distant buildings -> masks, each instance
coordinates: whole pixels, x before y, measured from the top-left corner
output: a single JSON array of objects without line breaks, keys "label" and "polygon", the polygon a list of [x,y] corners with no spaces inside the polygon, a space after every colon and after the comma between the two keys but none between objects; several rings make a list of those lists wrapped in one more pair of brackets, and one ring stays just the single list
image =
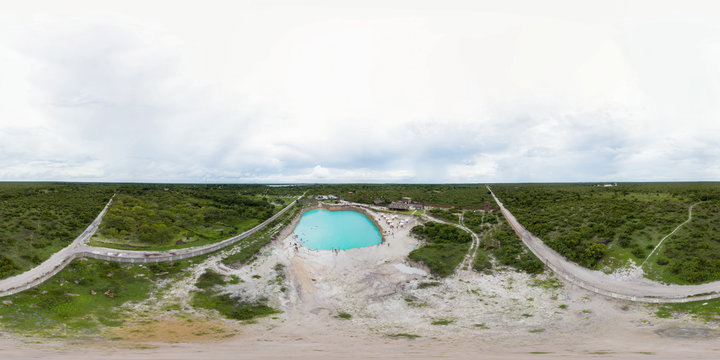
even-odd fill
[{"label": "distant buildings", "polygon": [[394,201],[390,203],[387,207],[391,210],[399,210],[403,211],[410,210],[424,210],[424,204],[415,202],[416,203],[412,202],[411,197],[404,197],[399,201]]},{"label": "distant buildings", "polygon": [[338,198],[337,196],[333,195],[318,195],[314,198],[317,200],[337,200]]}]

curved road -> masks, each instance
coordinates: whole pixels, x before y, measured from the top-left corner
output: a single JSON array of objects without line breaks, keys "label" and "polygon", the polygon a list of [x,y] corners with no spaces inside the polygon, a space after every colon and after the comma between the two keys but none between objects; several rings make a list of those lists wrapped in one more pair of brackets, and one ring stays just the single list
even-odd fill
[{"label": "curved road", "polygon": [[155,263],[181,260],[210,253],[233,244],[257,232],[286,212],[305,194],[299,196],[291,203],[276,214],[255,227],[238,235],[213,244],[174,250],[160,251],[141,251],[121,250],[89,246],[87,242],[96,231],[113,200],[114,195],[93,222],[87,227],[85,231],[68,246],[54,254],[48,259],[36,267],[16,276],[0,280],[0,297],[8,296],[38,285],[50,278],[61,270],[73,260],[82,257],[86,257],[109,261],[133,263]]},{"label": "curved road", "polygon": [[488,186],[487,188],[490,192],[510,225],[529,249],[544,263],[560,277],[583,288],[605,296],[639,302],[658,303],[673,303],[706,300],[720,297],[720,281],[697,285],[667,285],[641,277],[628,279],[621,279],[601,272],[588,269],[568,260],[543,243],[543,241],[524,228],[504,206]]}]

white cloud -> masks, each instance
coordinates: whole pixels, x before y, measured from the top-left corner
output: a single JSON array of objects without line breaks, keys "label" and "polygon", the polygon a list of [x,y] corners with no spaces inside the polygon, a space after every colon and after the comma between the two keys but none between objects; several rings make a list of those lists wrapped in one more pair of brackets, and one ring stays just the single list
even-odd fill
[{"label": "white cloud", "polygon": [[121,6],[90,1],[34,2],[0,6],[0,180],[36,180],[293,182],[469,182],[637,180],[717,180],[718,162],[720,72],[715,65],[720,61],[720,30],[716,26],[719,10],[692,5],[668,8],[647,1],[616,8],[604,2],[582,4],[560,1],[540,6],[531,1],[502,5],[495,2],[371,2],[351,5],[309,0],[301,2],[248,3],[226,2],[155,2],[125,1]]}]

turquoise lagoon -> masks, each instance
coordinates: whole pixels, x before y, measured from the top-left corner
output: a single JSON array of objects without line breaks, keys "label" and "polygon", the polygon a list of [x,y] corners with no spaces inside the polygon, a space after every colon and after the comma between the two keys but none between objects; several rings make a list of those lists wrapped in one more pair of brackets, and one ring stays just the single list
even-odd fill
[{"label": "turquoise lagoon", "polygon": [[366,215],[353,211],[342,211],[312,210],[304,213],[294,230],[298,242],[308,248],[318,250],[330,250],[337,249],[341,250],[371,246],[382,243],[382,237],[380,231]]}]

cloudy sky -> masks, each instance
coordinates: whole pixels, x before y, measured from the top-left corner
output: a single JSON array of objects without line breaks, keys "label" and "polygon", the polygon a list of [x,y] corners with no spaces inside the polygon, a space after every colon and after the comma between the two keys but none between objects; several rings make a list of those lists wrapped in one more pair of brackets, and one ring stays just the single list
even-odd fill
[{"label": "cloudy sky", "polygon": [[188,182],[512,182],[720,180],[720,7],[717,2],[607,1],[391,1],[81,1],[7,1],[0,4],[0,180]]}]

